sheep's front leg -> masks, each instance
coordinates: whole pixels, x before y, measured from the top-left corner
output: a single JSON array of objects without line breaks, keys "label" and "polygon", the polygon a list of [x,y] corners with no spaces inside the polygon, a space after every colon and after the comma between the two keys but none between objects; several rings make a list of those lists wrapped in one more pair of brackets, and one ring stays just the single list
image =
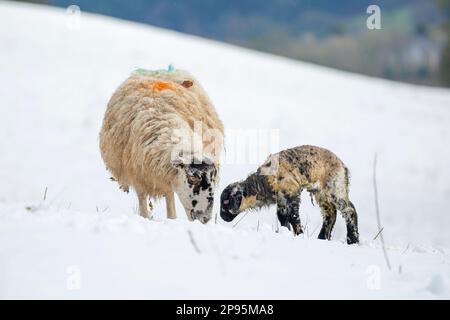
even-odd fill
[{"label": "sheep's front leg", "polygon": [[142,217],[147,218],[149,217],[149,213],[147,199],[148,201],[148,196],[146,193],[142,192],[137,192],[138,199],[139,205],[139,212]]},{"label": "sheep's front leg", "polygon": [[277,198],[277,216],[280,222],[281,226],[287,227],[291,231],[290,225],[292,225],[293,231],[295,235],[299,235],[299,234],[303,233],[299,214],[300,196],[298,195],[293,196],[289,196],[283,193],[280,193]]},{"label": "sheep's front leg", "polygon": [[175,193],[171,192],[165,196],[166,202],[167,218],[170,219],[176,219],[176,212],[175,205],[174,194]]}]

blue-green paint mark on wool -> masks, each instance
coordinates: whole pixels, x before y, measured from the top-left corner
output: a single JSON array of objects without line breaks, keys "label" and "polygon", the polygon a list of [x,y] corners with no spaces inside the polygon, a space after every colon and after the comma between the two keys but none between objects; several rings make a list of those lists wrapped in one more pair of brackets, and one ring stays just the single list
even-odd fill
[{"label": "blue-green paint mark on wool", "polygon": [[175,68],[173,64],[169,64],[167,68],[168,69],[163,69],[151,70],[140,68],[135,69],[133,73],[136,74],[144,76],[155,76],[159,74],[166,73],[170,73],[175,71]]}]

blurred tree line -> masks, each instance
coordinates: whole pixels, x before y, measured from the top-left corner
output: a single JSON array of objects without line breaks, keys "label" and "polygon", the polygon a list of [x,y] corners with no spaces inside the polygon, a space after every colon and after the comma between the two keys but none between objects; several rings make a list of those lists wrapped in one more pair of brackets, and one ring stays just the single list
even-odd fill
[{"label": "blurred tree line", "polygon": [[446,43],[441,53],[440,64],[440,78],[443,85],[450,87],[450,0],[439,0],[439,3],[444,13],[446,19],[443,24],[443,28],[445,32],[446,36]]},{"label": "blurred tree line", "polygon": [[[64,7],[74,4],[79,5],[82,11],[87,11],[145,23],[230,43],[254,49],[343,70],[399,81],[428,85],[450,86],[450,0],[313,0],[132,0],[27,0],[27,2],[35,2]],[[381,30],[367,30],[366,25],[366,7],[375,3],[381,7]]]}]

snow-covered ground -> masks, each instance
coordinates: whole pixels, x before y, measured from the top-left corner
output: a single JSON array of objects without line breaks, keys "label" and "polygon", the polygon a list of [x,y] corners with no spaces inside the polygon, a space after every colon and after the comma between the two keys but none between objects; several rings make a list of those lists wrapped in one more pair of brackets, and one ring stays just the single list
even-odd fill
[{"label": "snow-covered ground", "polygon": [[[0,1],[0,298],[450,298],[450,169],[450,90],[411,86],[327,69],[151,27],[82,13],[79,30],[68,24],[65,10]],[[145,220],[136,215],[134,195],[125,195],[110,181],[98,152],[98,133],[107,101],[117,86],[137,67],[153,69],[166,67],[170,63],[194,73],[210,94],[227,129],[227,153],[233,149],[234,135],[249,136],[259,131],[262,137],[259,142],[265,145],[269,140],[266,134],[279,130],[278,149],[304,144],[313,144],[329,148],[342,158],[352,172],[351,197],[359,211],[361,246],[344,245],[345,225],[339,216],[333,242],[316,240],[321,220],[318,208],[312,206],[305,194],[300,215],[308,233],[295,239],[287,230],[277,231],[274,209],[247,214],[239,224],[212,221],[206,225],[188,222],[178,202],[178,220],[165,220],[164,202],[157,204],[154,221]],[[392,271],[387,269],[378,239],[372,241],[377,232],[372,183],[373,155],[378,155],[378,184],[383,225]],[[267,154],[244,164],[226,160],[222,170],[221,185],[216,195],[229,183],[245,177]],[[41,200],[47,187],[46,200]]]}]

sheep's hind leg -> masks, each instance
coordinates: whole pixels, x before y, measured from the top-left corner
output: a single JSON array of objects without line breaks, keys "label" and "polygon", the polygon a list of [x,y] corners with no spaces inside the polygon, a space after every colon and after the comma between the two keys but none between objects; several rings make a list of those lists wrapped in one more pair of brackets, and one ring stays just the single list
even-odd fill
[{"label": "sheep's hind leg", "polygon": [[175,203],[174,194],[175,193],[171,192],[165,196],[166,202],[167,218],[170,219],[176,219],[176,214]]},{"label": "sheep's hind leg", "polygon": [[334,227],[336,220],[336,209],[335,205],[331,203],[324,200],[319,200],[318,202],[321,209],[322,214],[323,218],[323,222],[322,227],[319,234],[318,239],[323,239],[330,240],[331,238],[332,231]]}]

